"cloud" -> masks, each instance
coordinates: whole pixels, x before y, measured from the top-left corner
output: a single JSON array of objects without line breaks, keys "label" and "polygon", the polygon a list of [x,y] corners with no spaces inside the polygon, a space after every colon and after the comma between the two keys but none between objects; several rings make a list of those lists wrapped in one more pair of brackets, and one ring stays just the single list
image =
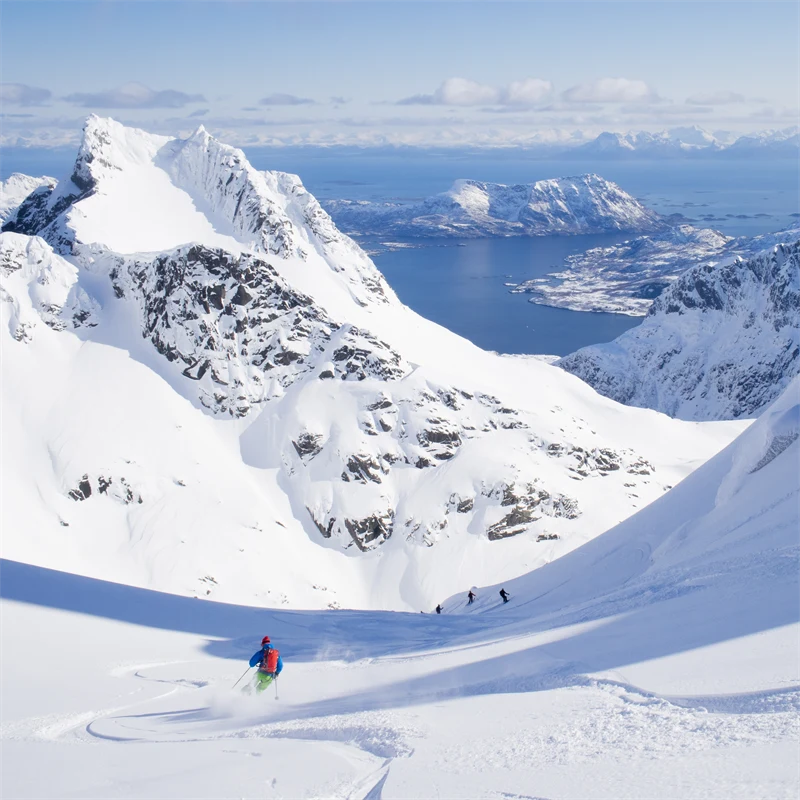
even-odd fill
[{"label": "cloud", "polygon": [[708,105],[712,106],[717,105],[725,105],[745,102],[746,98],[742,95],[738,93],[730,91],[716,91],[718,92],[700,93],[693,95],[686,99],[686,103],[690,105]]},{"label": "cloud", "polygon": [[575,103],[624,103],[628,104],[661,102],[662,98],[644,81],[621,78],[603,78],[592,82],[576,85],[564,91],[561,96],[566,102]]},{"label": "cloud", "polygon": [[337,105],[344,105],[349,103],[350,99],[343,96],[330,96],[330,103]]},{"label": "cloud", "polygon": [[263,98],[259,101],[260,105],[269,106],[292,106],[314,104],[314,100],[283,93],[275,93]]},{"label": "cloud", "polygon": [[192,112],[188,116],[191,118],[198,117],[202,117],[209,113],[209,109],[198,109]]},{"label": "cloud", "polygon": [[180,108],[188,104],[196,102],[205,102],[205,98],[201,95],[192,95],[176,90],[165,90],[157,91],[139,83],[132,82],[115,89],[93,93],[74,93],[65,97],[64,101],[86,108],[117,108],[140,109],[163,108]]},{"label": "cloud", "polygon": [[36,106],[43,105],[51,98],[52,94],[49,90],[17,83],[0,83],[0,102],[8,105],[31,106]]},{"label": "cloud", "polygon": [[506,87],[499,88],[479,83],[465,78],[454,77],[446,79],[432,94],[419,94],[399,100],[396,105],[433,105],[466,107],[486,105],[502,105],[527,106],[540,102],[552,92],[552,83],[536,78],[529,78],[513,82]]},{"label": "cloud", "polygon": [[549,97],[552,92],[553,86],[551,82],[535,78],[529,78],[519,81],[515,81],[510,84],[505,91],[504,102],[508,105],[520,105],[524,106],[538,103]]}]

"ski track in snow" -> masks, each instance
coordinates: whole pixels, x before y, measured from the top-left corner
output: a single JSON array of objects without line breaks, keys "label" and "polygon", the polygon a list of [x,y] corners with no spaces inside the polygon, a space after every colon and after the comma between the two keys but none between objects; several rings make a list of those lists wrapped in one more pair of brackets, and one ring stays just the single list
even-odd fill
[{"label": "ski track in snow", "polygon": [[[443,770],[457,772],[466,766],[479,771],[509,770],[522,759],[534,765],[583,763],[604,758],[609,751],[623,751],[650,759],[735,745],[797,738],[800,731],[800,684],[770,691],[713,696],[681,697],[661,696],[624,682],[573,674],[556,693],[581,696],[581,716],[564,722],[549,721],[543,731],[534,717],[517,719],[513,731],[504,736],[481,739],[481,759],[477,767],[474,741],[442,748],[436,752]],[[410,757],[414,752],[413,741],[427,737],[424,729],[410,723],[407,709],[358,712],[292,719],[292,706],[279,721],[255,721],[271,716],[225,691],[218,680],[187,680],[177,669],[173,674],[164,670],[178,664],[153,664],[161,670],[160,676],[143,674],[144,667],[109,672],[119,678],[130,676],[150,683],[173,684],[169,691],[125,705],[73,714],[28,718],[3,729],[3,739],[60,741],[69,744],[87,744],[97,740],[118,743],[186,743],[217,740],[298,739],[343,743],[385,760],[381,767],[364,778],[346,797],[378,798],[393,759]],[[192,703],[163,711],[136,713],[137,709],[177,697],[190,698],[208,687],[215,692],[210,705],[198,706]],[[498,682],[482,690],[512,693],[515,687]],[[544,673],[538,676],[542,690],[553,684],[554,674]],[[382,659],[374,659],[370,665],[380,669]],[[245,724],[236,723],[245,711]],[[262,702],[269,703],[272,696],[268,692]],[[190,666],[202,669],[202,661]],[[517,689],[531,691],[530,684]]]}]

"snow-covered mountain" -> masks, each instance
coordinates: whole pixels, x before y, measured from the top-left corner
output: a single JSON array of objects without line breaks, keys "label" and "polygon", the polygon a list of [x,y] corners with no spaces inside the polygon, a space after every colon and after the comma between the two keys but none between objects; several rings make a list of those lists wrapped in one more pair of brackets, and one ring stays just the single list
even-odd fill
[{"label": "snow-covered mountain", "polygon": [[717,136],[696,125],[690,125],[671,128],[665,132],[667,137],[675,141],[691,146],[698,146],[705,147],[718,145],[719,141]]},{"label": "snow-covered mountain", "polygon": [[557,361],[558,366],[578,376],[605,395],[631,405],[653,408],[679,418],[696,420],[725,419],[752,416],[776,397],[800,370],[800,241],[789,245],[780,245],[755,256],[715,266],[700,264],[682,275],[654,301],[643,322],[608,344],[586,347]]},{"label": "snow-covered mountain", "polygon": [[675,158],[695,154],[702,151],[704,155],[719,150],[719,146],[713,136],[699,128],[692,128],[652,133],[644,131],[627,133],[603,132],[594,139],[578,147],[573,151],[576,156],[589,156],[607,158],[644,157],[653,158]]},{"label": "snow-covered mountain", "polygon": [[578,177],[543,180],[532,184],[506,185],[459,179],[447,192],[429,197],[419,204],[408,204],[347,200],[331,200],[326,203],[326,208],[338,226],[349,233],[365,235],[485,237],[491,236],[573,234],[591,234],[615,231],[645,232],[665,228],[664,220],[613,183],[593,174]]},{"label": "snow-covered mountain", "polygon": [[47,176],[37,178],[14,172],[6,181],[0,181],[0,227],[14,219],[17,208],[32,192],[41,187],[47,187],[51,189],[56,185],[56,180]]},{"label": "snow-covered mountain", "polygon": [[704,427],[617,405],[557,368],[535,359],[505,358],[479,349],[404,308],[364,252],[340,232],[295,176],[254,170],[240,151],[217,142],[202,129],[186,139],[166,139],[91,116],[72,173],[57,185],[34,188],[0,236],[3,329],[4,555],[10,558],[182,593],[267,604],[348,605],[418,609],[463,586],[523,572],[579,545],[661,494],[742,430],[741,422]]},{"label": "snow-covered mountain", "polygon": [[729,146],[725,148],[723,152],[725,156],[739,158],[752,158],[766,155],[772,156],[797,158],[800,151],[800,129],[797,125],[783,129],[766,131],[739,137]]},{"label": "snow-covered mountain", "polygon": [[697,126],[687,126],[658,132],[634,131],[626,133],[614,132],[602,132],[591,140],[569,150],[571,156],[607,159],[621,159],[650,158],[654,159],[735,157],[750,158],[772,158],[797,157],[800,152],[800,135],[796,126],[776,131],[767,131],[735,137],[717,136]]},{"label": "snow-covered mountain", "polygon": [[800,227],[792,226],[778,232],[753,236],[730,237],[712,229],[701,229],[688,225],[677,225],[659,234],[638,237],[616,245],[595,248],[567,257],[563,270],[520,283],[512,292],[531,294],[531,302],[575,310],[627,314],[633,316],[644,316],[656,297],[682,274],[699,263],[712,265],[738,257],[747,257],[780,243],[789,243],[800,239]]}]

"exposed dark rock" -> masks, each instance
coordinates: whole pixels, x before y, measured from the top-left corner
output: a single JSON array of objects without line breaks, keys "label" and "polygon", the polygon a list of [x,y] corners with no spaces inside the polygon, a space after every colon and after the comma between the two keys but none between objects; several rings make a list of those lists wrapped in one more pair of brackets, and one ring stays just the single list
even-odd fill
[{"label": "exposed dark rock", "polygon": [[564,495],[554,495],[530,483],[519,489],[512,485],[502,484],[485,494],[491,499],[501,499],[501,506],[512,508],[502,519],[487,529],[488,538],[493,541],[522,533],[533,523],[545,516],[576,519],[580,514],[576,501]]},{"label": "exposed dark rock", "polygon": [[253,298],[251,294],[250,294],[242,283],[238,287],[236,292],[231,299],[231,304],[242,306],[250,302]]},{"label": "exposed dark rock", "polygon": [[333,529],[336,519],[332,517],[326,523],[319,521],[311,511],[310,509],[307,509],[312,520],[319,531],[324,538],[331,538]]},{"label": "exposed dark rock", "polygon": [[321,435],[304,432],[292,443],[296,451],[301,458],[309,460],[318,454],[322,448],[321,442],[323,437]]},{"label": "exposed dark rock", "polygon": [[[143,501],[141,495],[135,493],[124,477],[114,478],[100,475],[95,481],[98,494],[106,495],[126,505],[135,502],[141,504]],[[92,480],[88,474],[83,476],[77,487],[69,491],[68,495],[74,500],[81,501],[88,499],[93,493]]]},{"label": "exposed dark rock", "polygon": [[372,515],[360,520],[345,519],[344,524],[358,548],[363,551],[372,549],[389,539],[392,533],[394,521],[394,511],[389,511],[380,515]]},{"label": "exposed dark rock", "polygon": [[79,482],[77,488],[70,490],[69,495],[73,500],[82,501],[89,498],[92,493],[92,489],[88,474],[84,475],[82,479]]},{"label": "exposed dark rock", "polygon": [[[368,481],[378,483],[382,483],[382,474],[385,474],[386,468],[378,461],[367,455],[352,455],[347,458],[346,465],[347,469],[352,476],[354,480],[364,483]],[[347,481],[350,477],[345,477],[347,473],[343,473],[342,479]]]}]

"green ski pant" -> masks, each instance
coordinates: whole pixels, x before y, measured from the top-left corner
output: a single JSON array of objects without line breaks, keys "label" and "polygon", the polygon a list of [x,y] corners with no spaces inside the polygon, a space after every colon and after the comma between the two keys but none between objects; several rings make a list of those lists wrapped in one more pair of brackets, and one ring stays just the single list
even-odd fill
[{"label": "green ski pant", "polygon": [[259,670],[256,672],[255,681],[255,689],[257,693],[261,693],[272,683],[274,676]]}]

